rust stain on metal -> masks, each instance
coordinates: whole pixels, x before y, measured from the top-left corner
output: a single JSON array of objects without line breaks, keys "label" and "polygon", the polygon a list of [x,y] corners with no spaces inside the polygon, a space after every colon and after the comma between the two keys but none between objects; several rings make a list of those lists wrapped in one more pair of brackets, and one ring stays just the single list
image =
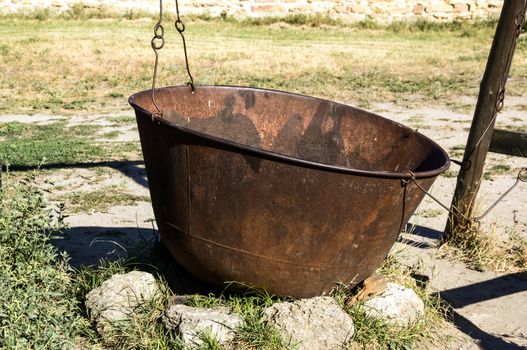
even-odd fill
[{"label": "rust stain on metal", "polygon": [[164,115],[152,121],[153,107],[149,90],[131,96],[130,101],[136,113],[155,215],[163,240],[177,261],[191,272],[208,282],[219,285],[227,281],[236,281],[263,288],[274,294],[307,297],[327,293],[339,282],[355,285],[374,272],[396,240],[401,223],[407,222],[424,195],[416,186],[401,186],[401,179],[407,179],[410,169],[421,186],[428,189],[439,174],[448,168],[449,161],[445,152],[431,140],[397,123],[359,109],[320,99],[276,91],[237,87],[196,86],[194,95],[187,86],[157,89],[155,98]]}]

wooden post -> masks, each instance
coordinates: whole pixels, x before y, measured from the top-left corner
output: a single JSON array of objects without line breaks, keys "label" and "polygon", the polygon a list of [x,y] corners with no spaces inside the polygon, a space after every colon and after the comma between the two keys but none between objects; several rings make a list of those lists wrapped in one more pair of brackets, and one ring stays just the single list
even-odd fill
[{"label": "wooden post", "polygon": [[[526,0],[512,0],[504,2],[483,78],[480,87],[479,95],[463,158],[463,164],[457,178],[457,183],[451,207],[452,212],[459,212],[470,218],[482,177],[485,160],[492,137],[496,116],[501,108],[505,94],[505,87],[518,37],[525,19]],[[444,239],[448,239],[452,234],[467,226],[466,220],[457,216],[450,215],[446,225]]]}]

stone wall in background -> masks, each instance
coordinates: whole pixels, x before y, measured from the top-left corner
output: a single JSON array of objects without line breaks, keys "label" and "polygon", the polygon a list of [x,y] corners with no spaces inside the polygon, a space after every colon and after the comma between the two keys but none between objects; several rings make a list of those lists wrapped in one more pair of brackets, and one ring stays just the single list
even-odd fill
[{"label": "stone wall in background", "polygon": [[[209,14],[213,16],[224,14],[238,17],[279,16],[290,14],[327,14],[332,17],[350,21],[369,19],[385,22],[396,20],[411,20],[422,18],[433,20],[452,20],[458,18],[472,19],[477,18],[486,18],[498,15],[502,5],[503,1],[482,0],[379,0],[373,1],[367,0],[245,0],[179,0],[182,14]],[[66,11],[72,7],[81,4],[87,8],[95,10],[100,9],[123,13],[138,12],[146,12],[153,13],[158,11],[158,0],[0,0],[0,13],[12,13],[23,12],[46,8],[56,12]],[[173,12],[175,7],[174,0],[164,0],[165,7],[168,12]]]}]

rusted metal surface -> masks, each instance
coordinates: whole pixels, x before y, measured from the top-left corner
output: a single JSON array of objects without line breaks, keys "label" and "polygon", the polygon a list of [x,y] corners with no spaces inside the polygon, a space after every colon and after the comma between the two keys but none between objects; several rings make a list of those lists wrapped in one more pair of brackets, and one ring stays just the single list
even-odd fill
[{"label": "rusted metal surface", "polygon": [[408,170],[413,172],[418,183],[427,190],[438,175],[449,167],[448,157],[440,147],[419,133],[394,122],[362,110],[329,101],[276,91],[236,87],[196,86],[194,95],[186,86],[159,89],[155,94],[164,117],[152,119],[153,106],[149,90],[131,96],[130,101],[136,113],[155,215],[163,240],[177,261],[198,277],[216,285],[229,281],[237,281],[265,289],[271,293],[299,297],[308,297],[328,292],[339,282],[355,285],[373,273],[383,260],[396,239],[400,228],[407,222],[424,195],[414,184],[403,180],[409,178]]}]

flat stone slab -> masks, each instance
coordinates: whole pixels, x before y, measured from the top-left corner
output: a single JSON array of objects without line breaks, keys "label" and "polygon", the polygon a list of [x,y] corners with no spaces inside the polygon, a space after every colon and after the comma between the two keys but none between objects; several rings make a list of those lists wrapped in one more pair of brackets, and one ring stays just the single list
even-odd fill
[{"label": "flat stone slab", "polygon": [[352,337],[354,333],[354,324],[352,318],[344,311],[341,308],[333,298],[329,297],[314,297],[316,298],[304,299],[293,302],[286,302],[276,303],[264,310],[264,321],[269,323],[278,330],[285,342],[294,346],[295,349],[302,350],[322,350],[341,349]]},{"label": "flat stone slab", "polygon": [[134,311],[137,306],[148,301],[159,293],[159,287],[153,275],[147,272],[135,271],[124,274],[116,274],[112,276],[107,280],[103,282],[101,286],[90,291],[86,296],[86,300],[85,304],[90,316],[91,320],[96,323],[98,332],[103,333],[108,322],[123,321],[127,320]]},{"label": "flat stone slab", "polygon": [[385,320],[391,323],[404,326],[408,326],[424,316],[424,303],[413,290],[394,283],[388,283],[387,289],[381,294],[364,302],[364,307],[365,311],[368,316]]},{"label": "flat stone slab", "polygon": [[171,305],[163,317],[163,322],[166,328],[170,330],[177,330],[180,337],[186,346],[200,346],[203,342],[202,336],[212,337],[217,340],[221,345],[230,341],[235,338],[235,330],[243,323],[243,319],[239,315],[232,313],[229,309],[224,307],[214,308],[202,308],[192,307],[181,304]]}]

